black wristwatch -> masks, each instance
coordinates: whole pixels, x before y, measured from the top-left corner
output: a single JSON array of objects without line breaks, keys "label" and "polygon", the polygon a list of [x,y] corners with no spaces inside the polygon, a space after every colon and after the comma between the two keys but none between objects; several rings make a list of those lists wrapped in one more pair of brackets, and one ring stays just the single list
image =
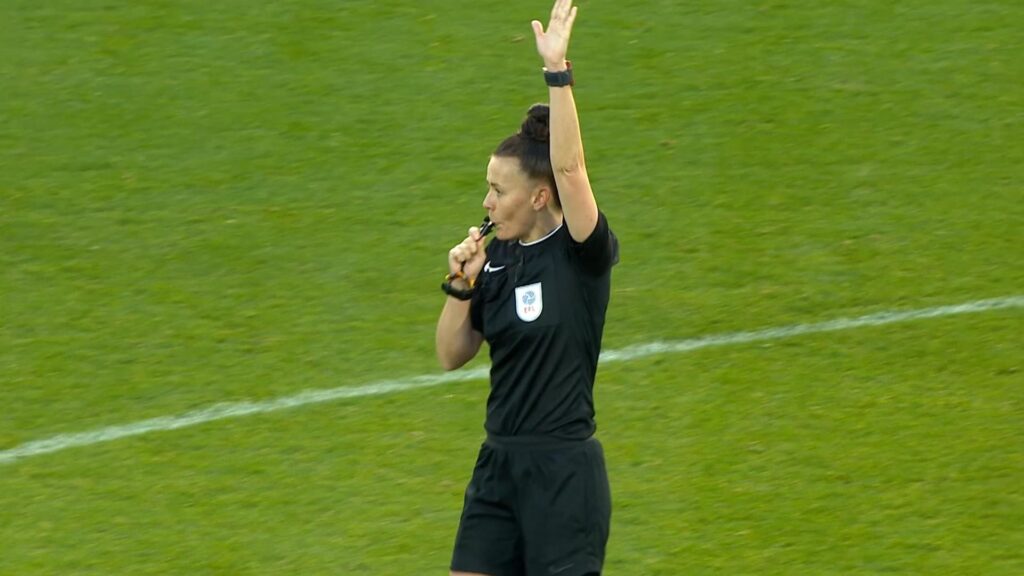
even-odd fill
[{"label": "black wristwatch", "polygon": [[[444,281],[441,285],[441,289],[447,294],[459,300],[465,301],[472,299],[473,289],[473,281],[460,272],[454,275],[450,274],[446,275]],[[451,281],[458,278],[462,278],[466,280],[470,287],[466,289],[459,289],[451,285]]]},{"label": "black wristwatch", "polygon": [[544,77],[547,85],[551,87],[555,87],[574,86],[574,81],[571,62],[566,60],[566,68],[564,71],[554,72],[548,71],[545,67],[544,72]]}]

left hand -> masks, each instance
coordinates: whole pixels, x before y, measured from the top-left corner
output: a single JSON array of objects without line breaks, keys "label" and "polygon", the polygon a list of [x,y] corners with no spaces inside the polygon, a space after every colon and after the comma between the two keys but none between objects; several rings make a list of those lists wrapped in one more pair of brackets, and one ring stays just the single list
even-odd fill
[{"label": "left hand", "polygon": [[543,60],[547,69],[551,71],[561,71],[566,69],[565,63],[572,26],[577,14],[577,7],[572,5],[572,0],[555,0],[547,31],[545,32],[542,23],[537,20],[531,22],[536,39],[537,49],[539,54]]}]

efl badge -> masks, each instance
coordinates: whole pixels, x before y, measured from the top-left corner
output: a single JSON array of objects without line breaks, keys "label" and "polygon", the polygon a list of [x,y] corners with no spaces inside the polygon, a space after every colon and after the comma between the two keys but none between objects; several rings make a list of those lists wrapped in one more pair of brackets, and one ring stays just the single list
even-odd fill
[{"label": "efl badge", "polygon": [[540,316],[543,309],[542,287],[540,282],[515,288],[516,311],[520,319],[526,322],[531,322],[535,320]]}]

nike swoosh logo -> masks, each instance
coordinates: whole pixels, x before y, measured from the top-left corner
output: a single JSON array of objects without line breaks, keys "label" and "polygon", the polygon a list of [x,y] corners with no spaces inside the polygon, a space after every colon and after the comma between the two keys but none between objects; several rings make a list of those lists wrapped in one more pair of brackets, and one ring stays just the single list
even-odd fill
[{"label": "nike swoosh logo", "polygon": [[489,261],[485,263],[484,267],[484,271],[489,273],[498,271],[503,270],[506,266],[504,265],[496,267],[491,266]]},{"label": "nike swoosh logo", "polygon": [[563,572],[567,570],[575,565],[575,563],[568,563],[570,564],[556,568],[552,566],[548,569],[551,574],[557,574]]}]

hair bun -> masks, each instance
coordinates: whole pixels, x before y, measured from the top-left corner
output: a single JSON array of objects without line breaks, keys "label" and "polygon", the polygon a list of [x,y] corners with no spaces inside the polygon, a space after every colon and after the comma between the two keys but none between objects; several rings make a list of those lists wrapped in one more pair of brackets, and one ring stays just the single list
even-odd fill
[{"label": "hair bun", "polygon": [[545,104],[534,104],[529,110],[526,118],[523,122],[520,131],[525,137],[531,140],[545,143],[549,141],[549,106]]}]

